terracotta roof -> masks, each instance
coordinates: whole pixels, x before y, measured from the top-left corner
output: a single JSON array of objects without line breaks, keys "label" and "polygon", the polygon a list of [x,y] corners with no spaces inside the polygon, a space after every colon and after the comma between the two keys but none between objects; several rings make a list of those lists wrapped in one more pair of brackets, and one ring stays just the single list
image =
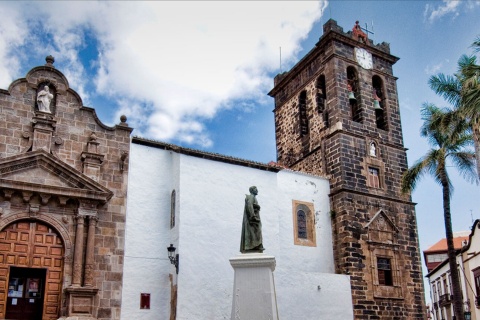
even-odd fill
[{"label": "terracotta roof", "polygon": [[[439,241],[427,249],[423,251],[424,253],[441,252],[447,251],[447,245],[446,238],[444,238]],[[469,238],[468,234],[467,236],[461,236],[455,237],[453,238],[454,244],[454,248],[457,249],[461,249],[463,241],[467,241],[468,243]]]}]

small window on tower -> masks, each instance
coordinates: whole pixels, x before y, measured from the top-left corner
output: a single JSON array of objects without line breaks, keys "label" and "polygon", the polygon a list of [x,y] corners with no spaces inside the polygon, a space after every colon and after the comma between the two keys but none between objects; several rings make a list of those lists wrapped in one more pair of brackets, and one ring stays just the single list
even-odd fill
[{"label": "small window on tower", "polygon": [[294,245],[311,246],[316,247],[315,223],[314,210],[313,203],[311,203],[293,200],[293,214],[294,236]]},{"label": "small window on tower", "polygon": [[317,79],[316,86],[316,96],[317,110],[320,114],[321,113],[325,111],[326,101],[327,97],[326,96],[326,90],[325,77],[326,76],[322,75]]},{"label": "small window on tower", "polygon": [[306,91],[302,91],[300,94],[299,99],[299,112],[300,128],[300,132],[301,136],[308,134],[308,127],[307,106],[307,98]]},{"label": "small window on tower", "polygon": [[393,286],[393,281],[391,264],[391,260],[388,258],[383,258],[377,257],[377,261],[378,279],[379,285],[389,286]]},{"label": "small window on tower", "polygon": [[376,188],[380,188],[380,171],[378,168],[372,167],[368,167],[368,186],[371,187]]}]

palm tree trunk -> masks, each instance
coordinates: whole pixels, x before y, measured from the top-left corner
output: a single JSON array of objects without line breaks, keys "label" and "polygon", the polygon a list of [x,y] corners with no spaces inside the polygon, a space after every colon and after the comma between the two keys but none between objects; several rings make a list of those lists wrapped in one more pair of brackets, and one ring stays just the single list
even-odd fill
[{"label": "palm tree trunk", "polygon": [[448,252],[448,258],[451,276],[452,285],[453,297],[454,312],[456,319],[464,319],[463,310],[463,304],[460,281],[458,269],[456,259],[456,254],[454,246],[450,207],[450,188],[445,174],[442,174],[441,181],[442,181],[443,197],[444,216],[445,228]]},{"label": "palm tree trunk", "polygon": [[476,162],[477,172],[478,177],[480,180],[480,125],[478,120],[473,123],[472,127],[474,144]]}]

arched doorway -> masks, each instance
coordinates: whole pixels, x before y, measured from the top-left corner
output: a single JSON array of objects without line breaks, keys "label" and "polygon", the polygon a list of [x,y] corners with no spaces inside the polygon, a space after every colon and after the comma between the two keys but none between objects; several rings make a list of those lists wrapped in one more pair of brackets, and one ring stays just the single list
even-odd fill
[{"label": "arched doorway", "polygon": [[58,232],[50,226],[38,220],[22,220],[10,224],[0,232],[0,318],[24,320],[49,320],[58,319],[59,314],[61,294],[64,250],[64,244]]}]

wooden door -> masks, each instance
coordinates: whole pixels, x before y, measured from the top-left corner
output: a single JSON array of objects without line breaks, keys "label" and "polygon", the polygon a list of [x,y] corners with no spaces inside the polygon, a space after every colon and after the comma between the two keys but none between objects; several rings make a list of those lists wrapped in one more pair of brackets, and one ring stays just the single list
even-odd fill
[{"label": "wooden door", "polygon": [[[13,267],[45,269],[45,280],[41,287],[41,292],[38,293],[43,297],[42,316],[38,319],[47,320],[57,320],[59,316],[61,293],[64,247],[63,243],[58,233],[51,227],[38,221],[23,220],[12,224],[8,226],[0,232],[0,319],[5,318],[8,307],[8,287],[10,275]],[[34,275],[30,277],[35,279],[39,278]]]}]

